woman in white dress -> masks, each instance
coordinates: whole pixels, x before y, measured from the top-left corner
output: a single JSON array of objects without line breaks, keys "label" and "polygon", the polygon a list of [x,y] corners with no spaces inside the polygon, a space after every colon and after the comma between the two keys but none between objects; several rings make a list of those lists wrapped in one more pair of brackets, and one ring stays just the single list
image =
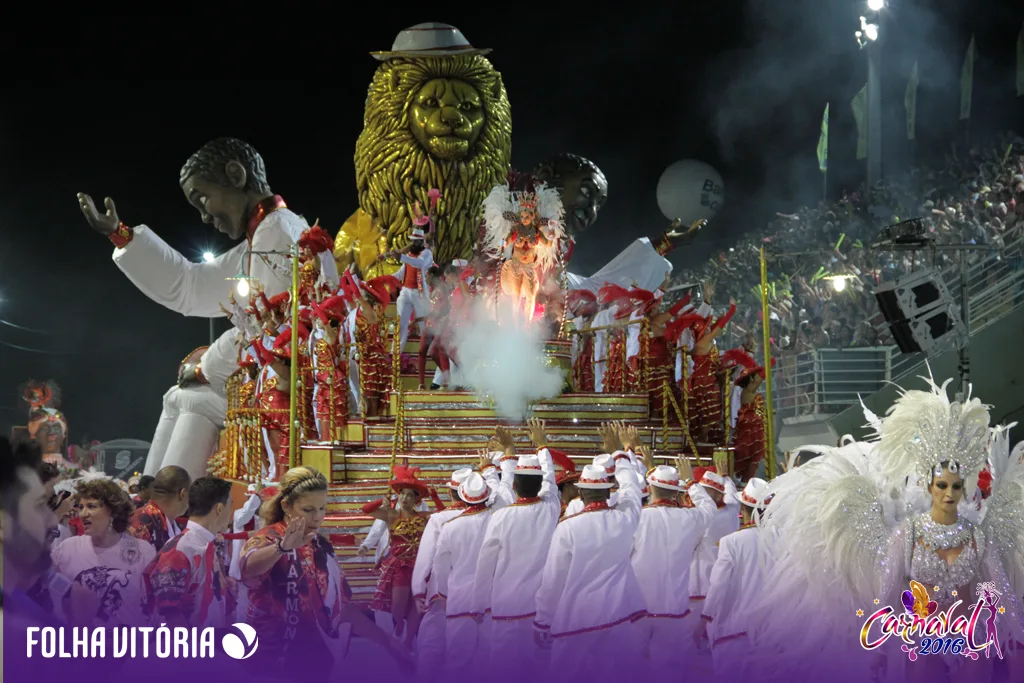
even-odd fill
[{"label": "woman in white dress", "polygon": [[153,547],[125,533],[134,507],[127,493],[110,479],[92,479],[80,482],[77,489],[79,516],[86,533],[65,540],[54,548],[52,555],[55,570],[68,580],[70,587],[63,601],[63,612],[74,625],[144,626],[148,621],[143,612],[143,570],[154,558],[156,553]]},{"label": "woman in white dress", "polygon": [[[814,448],[822,456],[772,481],[771,491],[777,495],[766,515],[761,531],[774,539],[774,564],[766,582],[772,589],[751,612],[756,645],[775,673],[801,662],[808,676],[826,677],[838,668],[862,681],[870,678],[930,682],[946,680],[989,680],[994,659],[1004,657],[1024,641],[1024,609],[1021,605],[1024,534],[1024,465],[1009,453],[1007,427],[989,428],[989,410],[975,397],[951,402],[947,394],[948,381],[940,387],[928,376],[925,390],[904,391],[884,419],[865,411],[878,436],[873,442]],[[905,644],[898,637],[868,653],[857,638],[866,618],[877,609],[893,607],[895,616],[951,613],[967,617],[980,596],[987,603],[973,628],[977,643],[993,642],[988,650],[978,653],[932,655],[918,650],[925,638]],[[975,487],[979,472],[987,465],[992,471],[992,494],[979,522],[962,513],[961,499]],[[1019,670],[1018,655],[1013,651],[1010,669]],[[880,625],[871,632],[878,638]]]}]

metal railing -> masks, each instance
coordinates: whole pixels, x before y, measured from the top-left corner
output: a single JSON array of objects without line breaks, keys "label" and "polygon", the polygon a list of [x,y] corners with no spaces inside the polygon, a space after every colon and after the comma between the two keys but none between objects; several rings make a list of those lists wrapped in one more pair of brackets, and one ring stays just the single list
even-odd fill
[{"label": "metal railing", "polygon": [[[780,419],[788,419],[824,414],[835,414],[858,402],[858,396],[866,396],[882,388],[886,382],[894,381],[918,371],[927,357],[924,353],[902,354],[895,345],[876,347],[824,348],[779,358],[775,370],[775,410]],[[1024,240],[1019,235],[1014,242],[998,252],[978,253],[970,259],[968,275],[969,323],[971,335],[975,334],[1024,306]],[[960,282],[959,264],[942,269],[942,275],[955,301],[959,304]],[[882,339],[892,341],[886,324],[880,313],[870,320],[882,334]]]}]

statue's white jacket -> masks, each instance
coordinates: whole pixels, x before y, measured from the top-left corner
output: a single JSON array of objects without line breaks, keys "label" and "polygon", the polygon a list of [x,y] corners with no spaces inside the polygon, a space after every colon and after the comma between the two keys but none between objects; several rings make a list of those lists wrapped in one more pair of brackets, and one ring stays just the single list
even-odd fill
[{"label": "statue's white jacket", "polygon": [[[182,315],[200,317],[224,317],[220,305],[228,306],[230,293],[240,273],[253,279],[250,285],[262,284],[268,297],[284,292],[291,286],[291,270],[287,255],[251,255],[250,251],[288,251],[308,226],[302,218],[285,207],[267,215],[254,232],[252,237],[209,262],[193,262],[184,257],[145,225],[135,226],[133,239],[124,247],[113,250],[113,260],[138,289],[152,300]],[[237,369],[239,336],[234,328],[221,335],[203,356],[201,369],[212,387],[220,394],[228,377]]]}]

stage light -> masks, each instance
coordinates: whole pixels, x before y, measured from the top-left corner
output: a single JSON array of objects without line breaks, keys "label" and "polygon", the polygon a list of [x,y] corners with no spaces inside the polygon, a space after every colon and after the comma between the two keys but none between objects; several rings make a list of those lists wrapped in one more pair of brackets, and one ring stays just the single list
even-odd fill
[{"label": "stage light", "polygon": [[832,283],[833,289],[837,292],[843,292],[846,288],[846,277],[837,277],[832,279]]},{"label": "stage light", "polygon": [[237,293],[242,297],[248,297],[250,291],[250,287],[247,279],[240,279],[237,284],[236,289]]},{"label": "stage light", "polygon": [[885,5],[884,0],[868,0],[867,3],[869,10],[876,12],[881,11]]},{"label": "stage light", "polygon": [[213,253],[209,251],[205,251],[202,256],[204,261],[207,262],[211,262],[213,261],[215,257]]}]

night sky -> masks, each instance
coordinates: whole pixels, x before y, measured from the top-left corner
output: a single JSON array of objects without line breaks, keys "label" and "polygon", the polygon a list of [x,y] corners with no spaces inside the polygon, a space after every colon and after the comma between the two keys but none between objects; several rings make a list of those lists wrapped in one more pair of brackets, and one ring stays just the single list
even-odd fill
[{"label": "night sky", "polygon": [[[8,72],[0,107],[0,227],[0,429],[25,422],[17,387],[28,378],[57,380],[73,439],[151,438],[164,390],[174,381],[177,365],[192,349],[208,341],[208,320],[183,318],[140,295],[110,260],[112,246],[88,227],[74,199],[77,191],[114,198],[126,224],[146,224],[189,259],[230,246],[188,204],[178,188],[178,169],[208,139],[228,135],[248,141],[263,154],[272,188],[310,221],[316,218],[333,233],[357,207],[352,157],[367,88],[377,63],[368,53],[389,48],[399,30],[427,20],[455,24],[475,46],[493,48],[490,60],[502,74],[513,111],[513,164],[522,171],[557,152],[574,152],[595,161],[609,178],[609,200],[594,229],[577,245],[572,270],[592,273],[638,235],[658,236],[668,221],[658,211],[654,190],[663,168],[679,158],[697,158],[714,165],[726,180],[726,208],[690,251],[671,256],[682,266],[729,246],[730,238],[774,214],[821,198],[815,151],[823,104],[831,101],[830,195],[861,183],[864,167],[854,161],[855,131],[849,101],[866,80],[866,60],[853,38],[865,0],[721,1],[650,3],[656,9],[632,10],[625,4],[579,4],[571,11],[545,11],[542,4],[421,4],[382,3],[379,19],[331,3],[319,14],[256,13],[147,18],[58,16],[15,34],[3,28],[2,47]],[[957,120],[960,67],[972,31],[978,42],[972,135],[1010,126],[1024,117],[1024,98],[1013,98],[1014,45],[1024,10],[997,1],[893,0],[884,25],[885,173],[900,173],[908,163],[941,156],[965,131]],[[916,150],[904,140],[903,90],[914,59],[920,70]]]}]

